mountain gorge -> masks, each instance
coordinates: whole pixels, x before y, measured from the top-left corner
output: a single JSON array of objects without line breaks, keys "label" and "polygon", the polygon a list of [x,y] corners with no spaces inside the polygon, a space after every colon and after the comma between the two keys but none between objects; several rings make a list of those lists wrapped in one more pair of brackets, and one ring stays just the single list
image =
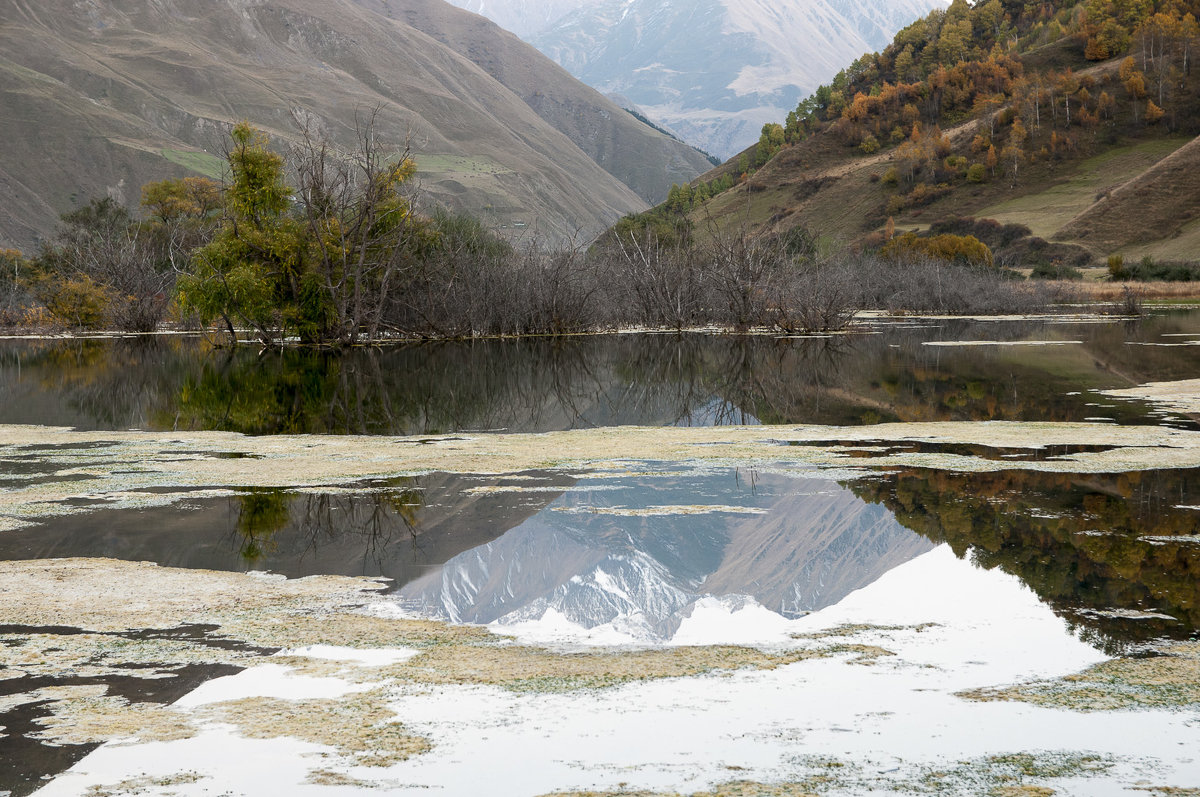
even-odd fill
[{"label": "mountain gorge", "polygon": [[[664,0],[604,0],[598,3],[578,4],[549,25],[522,35],[584,82],[638,106],[648,117],[715,156],[728,157],[755,141],[763,124],[782,118],[797,102],[863,53],[884,47],[895,31],[943,2],[939,0],[901,0],[897,2],[852,3],[841,0],[770,2],[763,0],[704,0],[677,4]],[[538,18],[548,17],[564,8],[562,3],[540,5],[541,15],[521,0],[455,0],[459,5],[530,31]]]},{"label": "mountain gorge", "polygon": [[671,183],[694,176],[707,165],[702,155],[648,127],[572,78],[530,47],[478,17],[433,0],[336,2],[235,0],[214,5],[196,0],[169,0],[149,5],[128,0],[93,2],[1,0],[0,11],[0,133],[6,142],[0,162],[0,243],[30,250],[53,229],[58,216],[104,194],[133,207],[145,182],[189,173],[220,176],[229,128],[244,119],[269,133],[280,149],[307,123],[342,147],[354,146],[357,120],[374,111],[377,137],[415,151],[421,188],[429,200],[481,216],[489,225],[536,229],[547,240],[593,231],[664,196]]}]

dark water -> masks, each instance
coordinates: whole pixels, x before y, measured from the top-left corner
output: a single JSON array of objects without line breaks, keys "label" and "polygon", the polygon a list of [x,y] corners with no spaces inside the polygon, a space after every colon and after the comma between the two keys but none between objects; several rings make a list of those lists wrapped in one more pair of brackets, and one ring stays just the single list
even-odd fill
[{"label": "dark water", "polygon": [[[1107,400],[1087,391],[1200,375],[1200,334],[1200,314],[1177,312],[1130,323],[922,322],[882,325],[866,334],[819,339],[783,339],[767,336],[637,335],[410,345],[333,354],[305,351],[212,350],[200,339],[165,338],[69,341],[0,341],[0,423],[32,423],[94,429],[214,429],[249,433],[433,434],[469,430],[543,431],[627,424],[815,423],[849,425],[887,421],[956,420],[1078,420],[1098,416],[1131,423],[1153,421],[1139,405]],[[1044,340],[1081,341],[1058,346],[933,346],[928,343],[963,340]]]},{"label": "dark water", "polygon": [[[942,543],[981,566],[1017,575],[1082,638],[1113,654],[1158,638],[1194,638],[1200,623],[1200,474],[1189,470],[1099,476],[1012,471],[966,474],[904,469],[841,483],[802,475],[644,463],[626,472],[537,472],[497,478],[434,474],[323,494],[260,489],[143,511],[95,510],[0,534],[0,560],[98,555],[191,568],[388,576],[397,599],[424,613],[470,623],[533,618],[552,608],[585,628],[615,622],[642,639],[666,639],[702,596],[753,601],[789,617],[820,609]],[[803,423],[854,425],[890,421],[983,420],[1111,421],[1196,428],[1196,419],[1100,396],[1093,391],[1200,375],[1200,314],[1178,311],[1131,323],[927,322],[882,325],[866,334],[820,339],[686,335],[654,335],[413,345],[340,354],[213,350],[200,339],[162,338],[57,342],[0,340],[0,423],[62,425],[84,429],[225,430],[246,433],[436,434],[483,430],[542,431],[612,425]],[[39,772],[59,771],[84,752],[29,744],[25,736],[38,708],[0,718],[11,734],[0,742],[0,761],[26,761],[19,769],[0,767],[0,792],[29,793]],[[6,452],[0,463],[0,490],[38,472],[36,452]],[[1058,346],[932,346],[928,343],[966,340],[1078,340]],[[130,699],[171,699],[212,674],[183,672],[163,694],[130,694]],[[1072,453],[970,449],[953,453],[1024,458]]]}]

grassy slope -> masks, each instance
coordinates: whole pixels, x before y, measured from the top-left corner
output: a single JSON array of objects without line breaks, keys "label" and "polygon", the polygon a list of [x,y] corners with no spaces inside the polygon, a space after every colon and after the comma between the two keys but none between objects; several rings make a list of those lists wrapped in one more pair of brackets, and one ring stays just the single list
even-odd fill
[{"label": "grassy slope", "polygon": [[1181,232],[1181,227],[1195,220],[1200,213],[1200,137],[1185,144],[1140,174],[1114,188],[1109,195],[1101,197],[1062,228],[1058,236],[1068,240],[1085,240],[1097,247],[1106,247],[1111,251],[1125,249],[1131,253],[1140,245],[1165,243]]},{"label": "grassy slope", "polygon": [[1067,174],[1054,179],[1044,190],[1035,190],[978,210],[977,215],[1008,223],[1026,224],[1037,236],[1049,238],[1095,202],[1098,194],[1137,177],[1188,142],[1190,138],[1173,136],[1115,147],[1104,153],[1080,162]]},{"label": "grassy slope", "polygon": [[378,10],[386,15],[401,20],[461,53],[527,103],[541,118],[565,134],[603,168],[652,204],[664,200],[672,183],[686,183],[711,167],[705,155],[640,121],[596,91],[580,83],[555,62],[482,16],[471,14],[440,0],[353,0],[360,5]]},{"label": "grassy slope", "polygon": [[423,180],[431,194],[460,209],[501,208],[515,219],[536,220],[540,230],[553,238],[599,227],[645,204],[478,66],[412,27],[386,19],[347,1],[290,0],[266,5],[236,0],[217,11],[203,0],[170,0],[150,5],[132,0],[112,0],[84,15],[67,0],[0,0],[0,132],[6,143],[0,154],[0,243],[31,249],[33,236],[51,230],[56,216],[95,195],[114,194],[135,205],[141,183],[198,168],[211,173],[212,161],[174,153],[220,153],[229,124],[245,118],[279,138],[296,134],[293,110],[299,108],[343,146],[352,143],[355,112],[378,107],[381,139],[402,142],[407,138],[424,152],[500,164],[494,174],[482,175],[471,166],[457,172],[454,162]]},{"label": "grassy slope", "polygon": [[[1191,137],[1146,127],[1122,132],[1137,135],[1108,145],[1096,142],[1100,153],[1086,158],[1025,165],[1017,182],[1001,178],[982,184],[958,184],[950,195],[922,207],[907,209],[893,219],[898,229],[926,229],[934,220],[958,214],[1027,225],[1036,236],[1082,245],[1102,261],[1109,253],[1120,252],[1128,259],[1145,255],[1175,260],[1200,259],[1200,141],[1156,170],[1158,164],[1190,143]],[[822,133],[780,153],[745,182],[693,211],[692,219],[702,226],[780,230],[802,225],[824,239],[852,243],[885,226],[888,191],[877,179],[889,169],[894,147],[868,157]],[[1096,64],[1085,62],[1070,42],[1062,40],[1021,55],[1028,74],[1044,68],[1075,68],[1076,74],[1097,76],[1117,70],[1119,58]],[[971,120],[945,130],[958,153],[965,154],[980,122]],[[737,169],[738,157],[700,177],[708,181]],[[1095,204],[1102,191],[1112,191],[1107,215]]]},{"label": "grassy slope", "polygon": [[[1037,236],[1084,245],[1101,258],[1117,250],[1132,258],[1147,254],[1174,259],[1197,259],[1200,255],[1200,144],[1184,136],[1151,134],[1150,138],[1119,144],[1094,157],[1026,171],[1024,178],[1014,186],[1004,180],[958,187],[949,197],[895,217],[899,229],[924,228],[933,220],[950,215],[968,215],[1027,225]],[[697,223],[715,222],[718,227],[748,227],[780,230],[801,225],[822,236],[850,243],[883,226],[888,193],[872,176],[881,177],[891,163],[891,150],[867,158],[820,135],[783,152],[739,186],[715,198],[692,214]],[[969,122],[947,131],[958,148],[970,140],[978,123]],[[1110,189],[1109,212],[1101,218],[1096,196]]]}]

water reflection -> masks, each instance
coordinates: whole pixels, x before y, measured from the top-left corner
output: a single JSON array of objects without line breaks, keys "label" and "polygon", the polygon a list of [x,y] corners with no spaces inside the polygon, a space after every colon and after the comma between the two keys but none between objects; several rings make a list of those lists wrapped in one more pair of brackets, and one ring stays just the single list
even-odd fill
[{"label": "water reflection", "polygon": [[964,474],[908,469],[842,483],[790,474],[643,464],[620,472],[535,472],[495,478],[436,474],[327,492],[243,491],[227,499],[201,499],[176,507],[65,516],[0,535],[0,558],[110,557],[192,568],[275,571],[292,577],[320,574],[387,576],[403,604],[424,614],[475,623],[509,623],[550,617],[574,627],[642,641],[669,639],[705,596],[715,596],[729,612],[753,605],[790,618],[827,607],[941,543],[983,568],[998,568],[1022,580],[1082,638],[1111,654],[1159,637],[1194,637],[1200,625],[1200,476],[1194,470],[1091,475],[1014,471]]},{"label": "water reflection", "polygon": [[[960,321],[882,326],[874,333],[819,339],[782,339],[764,336],[640,335],[408,345],[335,354],[296,350],[266,353],[210,349],[201,338],[164,338],[75,341],[0,341],[0,423],[39,423],[90,428],[216,429],[255,434],[292,433],[430,434],[468,430],[538,431],[625,424],[815,423],[849,425],[891,420],[1078,420],[1099,415],[1126,422],[1146,421],[1145,407],[1101,399],[1087,390],[1200,376],[1200,346],[1182,345],[1193,332],[1200,338],[1200,313],[1175,313],[1133,324]],[[929,346],[936,341],[1025,340],[1081,340],[1062,346]]]},{"label": "water reflection", "polygon": [[729,470],[636,474],[616,478],[583,476],[575,488],[496,540],[452,558],[443,567],[401,587],[400,595],[417,610],[456,621],[503,624],[552,616],[574,626],[639,641],[669,640],[702,598],[712,595],[726,600],[727,609],[736,610],[751,602],[792,618],[830,605],[896,566],[932,549],[933,544],[901,526],[884,507],[869,505],[833,481],[768,474],[743,474]]},{"label": "water reflection", "polygon": [[1081,475],[1022,472],[966,474],[926,471],[906,471],[875,480],[854,482],[851,487],[858,496],[885,504],[904,525],[935,542],[947,542],[960,557],[968,556],[982,568],[997,568],[1017,576],[1067,621],[1081,637],[1114,655],[1134,644],[1158,638],[1186,638],[1195,635],[1200,626],[1200,476],[1195,471],[1160,471],[1110,475]]}]

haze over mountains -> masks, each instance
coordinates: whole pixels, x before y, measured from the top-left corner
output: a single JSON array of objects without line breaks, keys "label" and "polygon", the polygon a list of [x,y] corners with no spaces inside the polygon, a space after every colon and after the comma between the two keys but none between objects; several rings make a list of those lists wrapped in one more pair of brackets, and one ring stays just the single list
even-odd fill
[{"label": "haze over mountains", "polygon": [[521,35],[589,85],[628,99],[656,123],[662,124],[690,143],[726,159],[757,140],[763,123],[781,121],[802,99],[864,53],[882,49],[898,29],[945,3],[941,0],[875,0],[859,3],[842,0],[696,0],[682,4],[665,0],[603,0],[585,3],[573,0],[451,0],[457,5],[487,16]]},{"label": "haze over mountains", "polygon": [[494,226],[535,228],[548,239],[598,231],[618,217],[662,198],[671,184],[688,180],[709,166],[698,152],[648,127],[574,79],[528,45],[489,22],[436,0],[237,0],[216,4],[195,0],[165,0],[151,4],[133,0],[0,0],[0,230],[0,245],[33,250],[39,237],[51,233],[58,216],[104,194],[134,206],[144,182],[195,173],[220,176],[222,150],[230,125],[244,118],[271,134],[280,148],[297,133],[296,118],[304,119],[345,147],[354,143],[355,115],[378,107],[377,134],[399,144],[410,139],[418,159],[420,184],[430,199],[478,215]]}]

